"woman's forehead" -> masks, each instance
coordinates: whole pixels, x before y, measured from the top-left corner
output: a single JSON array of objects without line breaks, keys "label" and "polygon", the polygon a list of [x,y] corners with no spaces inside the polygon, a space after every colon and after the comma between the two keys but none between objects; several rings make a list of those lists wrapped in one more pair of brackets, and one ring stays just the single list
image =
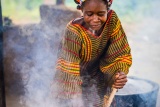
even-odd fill
[{"label": "woman's forehead", "polygon": [[106,4],[107,2],[106,3],[102,0],[85,0],[85,4],[89,4],[90,5],[94,4],[101,5],[99,4],[108,5]]},{"label": "woman's forehead", "polygon": [[107,10],[107,6],[103,1],[99,0],[88,0],[85,4],[83,8],[83,10],[89,11],[93,10],[92,11],[94,10],[99,11],[106,11]]}]

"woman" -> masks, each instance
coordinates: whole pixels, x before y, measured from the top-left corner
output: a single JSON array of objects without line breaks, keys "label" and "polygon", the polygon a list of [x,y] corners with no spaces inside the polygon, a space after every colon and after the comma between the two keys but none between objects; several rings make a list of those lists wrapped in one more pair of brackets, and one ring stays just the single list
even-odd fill
[{"label": "woman", "polygon": [[59,53],[59,56],[57,64],[57,71],[55,77],[55,81],[57,85],[58,90],[57,94],[57,98],[66,103],[64,107],[78,107],[78,105],[74,105],[73,101],[77,103],[77,99],[81,98],[83,103],[82,107],[101,107],[104,103],[104,99],[108,99],[108,97],[111,91],[112,87],[119,89],[125,85],[127,81],[127,74],[131,65],[132,61],[129,44],[128,44],[126,36],[122,27],[119,19],[114,11],[109,9],[111,4],[112,4],[112,0],[108,1],[109,0],[74,0],[78,4],[77,8],[81,10],[84,16],[75,19],[68,23],[62,43],[61,50]]}]

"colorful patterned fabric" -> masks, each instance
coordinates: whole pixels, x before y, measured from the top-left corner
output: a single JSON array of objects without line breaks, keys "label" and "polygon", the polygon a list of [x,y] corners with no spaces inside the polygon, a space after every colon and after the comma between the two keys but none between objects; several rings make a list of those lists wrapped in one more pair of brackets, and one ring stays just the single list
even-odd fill
[{"label": "colorful patterned fabric", "polygon": [[[75,2],[81,6],[83,2],[87,1],[85,0],[75,0]],[[110,7],[113,1],[114,0],[106,0],[108,3],[109,8]]]},{"label": "colorful patterned fabric", "polygon": [[101,107],[103,103],[104,94],[106,99],[110,93],[111,85],[113,81],[112,77],[114,76],[117,71],[123,71],[127,74],[131,65],[132,61],[129,44],[128,44],[126,36],[119,19],[114,11],[110,9],[108,17],[102,32],[100,36],[96,36],[92,34],[89,30],[83,27],[82,25],[74,23],[72,21],[68,23],[62,43],[61,51],[59,52],[59,56],[57,64],[57,71],[55,77],[56,82],[58,89],[57,97],[61,99],[71,99],[76,97],[81,96],[89,101],[94,100],[96,107]]}]

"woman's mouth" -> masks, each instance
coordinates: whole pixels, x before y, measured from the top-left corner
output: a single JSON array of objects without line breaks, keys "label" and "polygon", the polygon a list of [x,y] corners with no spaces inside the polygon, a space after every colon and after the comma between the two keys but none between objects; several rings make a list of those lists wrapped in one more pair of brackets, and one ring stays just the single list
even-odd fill
[{"label": "woman's mouth", "polygon": [[96,30],[100,29],[101,25],[99,24],[95,25],[91,25],[90,27],[94,30]]}]

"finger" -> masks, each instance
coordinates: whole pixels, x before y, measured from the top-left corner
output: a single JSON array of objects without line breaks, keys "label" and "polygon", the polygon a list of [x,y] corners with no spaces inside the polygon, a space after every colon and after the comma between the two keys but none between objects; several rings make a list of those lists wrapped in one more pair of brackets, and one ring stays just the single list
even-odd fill
[{"label": "finger", "polygon": [[128,81],[127,78],[123,78],[125,79],[119,79],[115,80],[114,84],[115,83],[127,82]]},{"label": "finger", "polygon": [[118,86],[125,85],[127,82],[127,80],[118,80],[120,81],[116,81],[112,84]]},{"label": "finger", "polygon": [[124,79],[128,77],[125,75],[121,75],[116,79]]},{"label": "finger", "polygon": [[119,74],[120,75],[118,71],[115,76],[115,79],[119,78]]},{"label": "finger", "polygon": [[117,89],[121,89],[125,86],[117,86],[113,85],[112,87]]},{"label": "finger", "polygon": [[128,81],[126,80],[117,80],[112,84],[117,84],[126,83]]},{"label": "finger", "polygon": [[123,86],[127,83],[125,82],[121,82],[123,83],[115,83],[112,85],[117,86]]},{"label": "finger", "polygon": [[117,72],[115,75],[115,79],[122,78],[126,76],[127,75],[123,72]]},{"label": "finger", "polygon": [[121,71],[119,71],[119,74],[122,75],[124,74],[125,76],[125,73]]}]

